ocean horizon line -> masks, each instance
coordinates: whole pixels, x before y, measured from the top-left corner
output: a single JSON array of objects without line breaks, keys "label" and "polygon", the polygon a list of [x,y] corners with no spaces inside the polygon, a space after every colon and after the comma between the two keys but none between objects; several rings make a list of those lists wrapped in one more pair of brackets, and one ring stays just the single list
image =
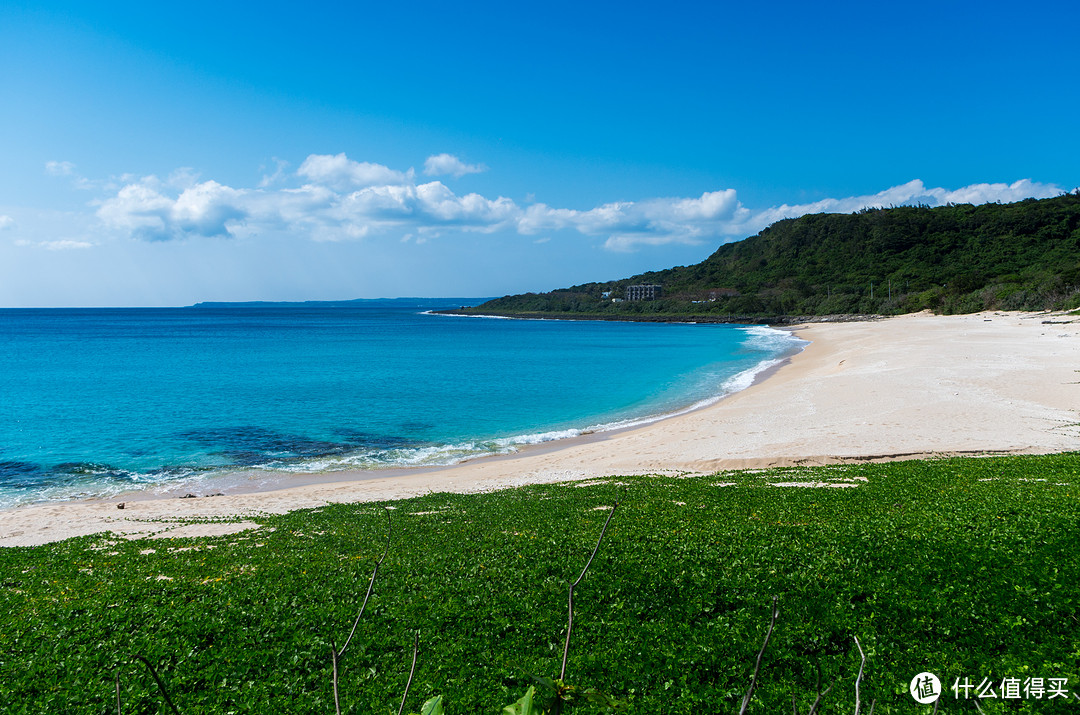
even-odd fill
[{"label": "ocean horizon line", "polygon": [[179,305],[112,305],[78,306],[71,305],[55,306],[0,306],[2,311],[36,310],[176,310],[198,308],[286,307],[346,307],[377,303],[414,302],[431,302],[464,304],[486,302],[495,296],[477,297],[443,296],[402,296],[392,297],[337,299],[269,300],[201,301]]}]

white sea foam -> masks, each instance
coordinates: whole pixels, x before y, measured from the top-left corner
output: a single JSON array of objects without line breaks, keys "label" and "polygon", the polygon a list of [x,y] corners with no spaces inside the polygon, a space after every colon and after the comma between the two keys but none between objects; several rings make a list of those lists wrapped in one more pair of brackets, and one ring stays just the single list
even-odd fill
[{"label": "white sea foam", "polygon": [[[447,466],[480,456],[514,453],[520,447],[576,437],[587,433],[607,432],[641,426],[706,407],[750,386],[760,374],[776,366],[808,344],[786,331],[764,326],[739,327],[747,335],[742,344],[746,350],[763,351],[776,356],[762,361],[723,380],[713,394],[677,409],[598,424],[502,437],[488,440],[465,441],[450,444],[377,450],[365,450],[350,454],[316,458],[284,463],[271,463],[254,468],[295,473],[328,472],[356,469],[366,470],[399,467]],[[502,316],[458,316],[502,319]]]},{"label": "white sea foam", "polygon": [[711,405],[734,393],[749,388],[760,374],[782,363],[791,355],[801,351],[809,343],[796,337],[789,332],[765,326],[750,326],[739,328],[749,335],[742,345],[748,348],[758,350],[766,350],[779,356],[765,360],[724,380],[716,393],[699,400],[688,406],[669,412],[614,422],[589,428],[590,431],[608,431],[644,425],[697,410]]},{"label": "white sea foam", "polygon": [[776,366],[809,344],[786,331],[764,326],[748,326],[739,328],[747,335],[742,345],[748,350],[765,351],[776,356],[762,361],[723,380],[715,393],[679,409],[577,428],[567,428],[486,440],[468,441],[442,445],[362,452],[346,455],[308,460],[285,465],[268,464],[265,469],[299,473],[400,467],[447,466],[481,456],[514,453],[520,447],[570,438],[597,432],[606,432],[642,426],[709,406],[732,394],[750,387],[762,373]]},{"label": "white sea foam", "polygon": [[417,313],[420,315],[432,315],[442,317],[476,318],[507,320],[514,320],[515,318],[508,316],[477,314],[468,314],[446,313],[436,312],[432,310],[427,310]]},{"label": "white sea foam", "polygon": [[739,328],[749,336],[744,344],[753,348],[793,352],[801,351],[809,342],[794,336],[791,332],[762,325],[752,325]]},{"label": "white sea foam", "polygon": [[[703,382],[698,386],[709,391],[707,396],[675,409],[653,408],[656,412],[608,422],[479,440],[463,440],[455,443],[359,450],[349,453],[299,459],[271,459],[260,465],[225,467],[217,469],[166,470],[145,472],[110,470],[112,479],[86,471],[81,478],[42,488],[22,490],[6,490],[0,497],[0,509],[34,501],[114,497],[125,492],[142,489],[174,491],[189,488],[195,493],[218,488],[213,486],[231,473],[257,471],[295,473],[310,473],[451,465],[481,456],[513,453],[522,447],[571,438],[594,432],[606,432],[640,426],[705,407],[752,385],[759,376],[808,344],[786,331],[763,326],[748,326],[738,328],[745,335],[741,346],[750,354],[763,352],[772,356],[723,379],[718,378],[714,388],[710,388]],[[454,316],[508,319],[502,316]]]}]

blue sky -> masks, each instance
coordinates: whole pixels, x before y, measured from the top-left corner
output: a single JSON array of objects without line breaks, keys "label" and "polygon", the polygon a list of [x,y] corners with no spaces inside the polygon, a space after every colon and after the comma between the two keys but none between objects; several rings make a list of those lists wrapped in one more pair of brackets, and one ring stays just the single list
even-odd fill
[{"label": "blue sky", "polygon": [[313,3],[24,3],[7,0],[0,9],[0,306],[184,305],[203,300],[297,300],[395,296],[483,296],[548,289],[699,261],[725,242],[745,238],[776,219],[819,211],[851,211],[867,205],[1002,201],[1055,195],[1080,185],[1080,98],[1076,77],[1080,7],[1073,3],[692,3]]}]

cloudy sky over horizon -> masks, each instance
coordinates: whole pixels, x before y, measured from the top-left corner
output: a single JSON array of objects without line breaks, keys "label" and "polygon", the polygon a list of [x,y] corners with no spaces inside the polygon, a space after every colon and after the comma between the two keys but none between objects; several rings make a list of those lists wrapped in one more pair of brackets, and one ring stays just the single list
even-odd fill
[{"label": "cloudy sky over horizon", "polygon": [[814,11],[794,3],[765,11],[697,4],[549,6],[541,13],[481,4],[466,18],[443,4],[421,4],[409,9],[270,5],[258,17],[201,3],[162,9],[135,4],[15,3],[0,9],[0,132],[6,148],[0,170],[0,306],[185,305],[204,300],[308,300],[403,296],[488,296],[548,289],[699,261],[723,243],[744,238],[783,218],[888,205],[1004,202],[1053,196],[1080,186],[1079,100],[1066,76],[1079,54],[1067,28],[1080,12],[1064,2],[1045,8],[1059,23],[984,4],[905,6],[905,12],[842,3]]}]

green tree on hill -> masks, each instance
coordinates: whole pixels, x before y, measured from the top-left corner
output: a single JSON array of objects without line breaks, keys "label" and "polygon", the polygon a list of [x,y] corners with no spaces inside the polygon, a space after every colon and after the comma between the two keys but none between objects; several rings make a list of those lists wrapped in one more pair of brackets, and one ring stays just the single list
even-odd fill
[{"label": "green tree on hill", "polygon": [[[871,313],[889,315],[929,309],[941,313],[961,313],[992,309],[1017,310],[1072,309],[1080,306],[1080,191],[1049,199],[1031,199],[1009,204],[910,206],[863,210],[850,214],[817,214],[778,221],[754,236],[721,246],[701,263],[645,273],[621,280],[574,286],[545,293],[506,296],[465,311],[517,314],[570,314],[612,318],[675,317],[761,317]],[[625,295],[627,285],[662,284],[664,298],[644,301],[612,301]]]}]

